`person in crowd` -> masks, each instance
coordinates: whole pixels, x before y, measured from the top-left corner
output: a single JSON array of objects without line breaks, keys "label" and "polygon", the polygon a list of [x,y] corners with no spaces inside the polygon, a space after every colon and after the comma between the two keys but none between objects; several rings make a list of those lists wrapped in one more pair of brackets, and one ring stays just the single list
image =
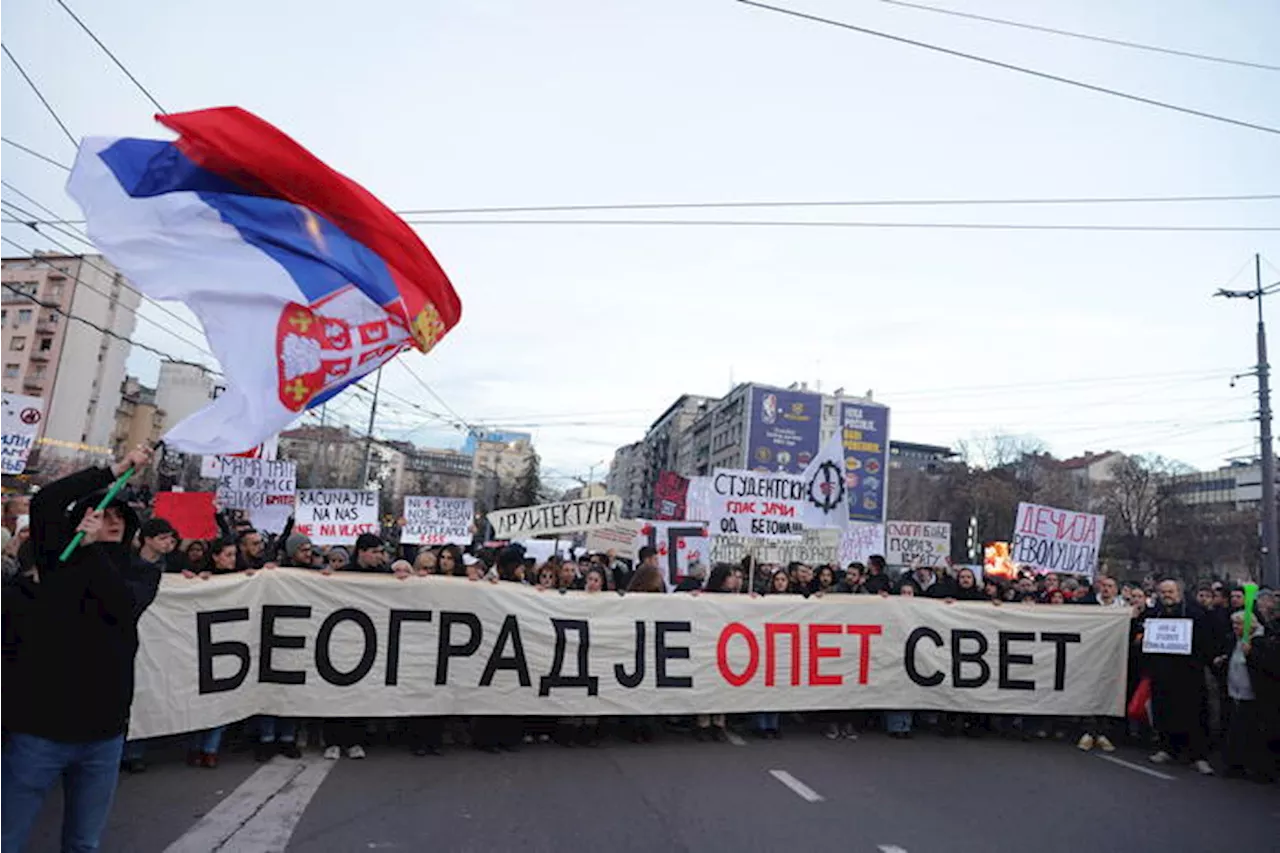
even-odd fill
[{"label": "person in crowd", "polygon": [[[3,801],[2,833],[4,851],[21,851],[50,789],[61,779],[64,795],[62,850],[96,851],[106,823],[118,778],[125,732],[133,696],[138,619],[155,597],[158,584],[148,589],[130,581],[130,544],[139,526],[137,514],[119,498],[98,509],[112,482],[130,468],[140,470],[150,462],[152,452],[140,446],[108,468],[90,468],[45,485],[30,502],[31,549],[39,578],[21,576],[6,589],[3,606],[3,747],[0,772]],[[59,556],[79,531],[83,540],[64,562]]]},{"label": "person in crowd", "polygon": [[[714,567],[708,579],[705,592],[715,594],[725,593],[732,594],[741,591],[741,576],[735,572],[733,564],[721,563]],[[710,740],[721,741],[726,740],[726,722],[724,714],[698,714],[696,718],[695,738],[700,741]]]},{"label": "person in crowd", "polygon": [[[142,524],[138,536],[139,546],[132,553],[129,573],[126,579],[136,597],[145,597],[148,590],[157,589],[161,575],[168,571],[168,559],[178,544],[177,530],[163,518],[152,518]],[[125,742],[122,759],[122,769],[130,773],[145,772],[145,741],[132,740]]]},{"label": "person in crowd", "polygon": [[[601,719],[597,716],[592,717],[570,717],[563,720],[557,728],[555,738],[562,746],[572,746],[576,745],[594,747],[599,746],[601,739]],[[588,564],[584,570],[582,578],[582,590],[588,594],[598,594],[606,591],[608,582],[606,569],[598,564]]]},{"label": "person in crowd", "polygon": [[579,564],[572,561],[566,561],[562,563],[557,572],[556,583],[557,588],[561,590],[578,590],[582,589],[582,583],[578,574]]},{"label": "person in crowd", "polygon": [[792,562],[788,567],[788,572],[791,578],[791,593],[807,596],[813,591],[814,585],[813,567],[801,562]]},{"label": "person in crowd", "polygon": [[[495,754],[501,751],[515,752],[520,749],[525,722],[523,717],[516,716],[478,716],[472,720],[472,742],[476,749]],[[523,582],[524,550],[518,546],[508,546],[498,553],[496,562],[497,576],[495,583],[507,583],[518,584]]]},{"label": "person in crowd", "polygon": [[1120,608],[1130,607],[1130,603],[1120,596],[1118,583],[1115,578],[1108,575],[1101,575],[1098,580],[1096,590],[1086,599],[1085,603],[1092,603],[1103,607]]},{"label": "person in crowd", "polygon": [[659,555],[655,547],[646,545],[641,547],[637,553],[638,561],[633,573],[615,567],[614,574],[615,589],[630,591],[630,583],[634,575],[647,568],[651,568],[660,575]]},{"label": "person in crowd", "polygon": [[958,569],[956,574],[954,594],[950,597],[954,600],[973,601],[986,601],[988,598],[983,588],[978,585],[976,576],[972,568],[965,566]]},{"label": "person in crowd", "polygon": [[1204,611],[1194,602],[1186,601],[1181,582],[1167,578],[1157,585],[1157,604],[1147,613],[1147,618],[1176,618],[1192,620],[1192,654],[1144,654],[1144,666],[1151,679],[1154,725],[1161,738],[1161,748],[1149,757],[1157,765],[1180,759],[1190,761],[1195,770],[1203,775],[1213,775],[1213,770],[1207,759],[1208,737],[1204,727],[1205,682],[1204,669],[1210,662],[1212,631]]},{"label": "person in crowd", "polygon": [[786,569],[782,568],[776,568],[769,577],[769,583],[766,589],[766,593],[771,595],[791,593],[791,579]]},{"label": "person in crowd", "polygon": [[[640,551],[641,562],[630,578],[626,591],[628,595],[640,593],[644,594],[663,593],[665,588],[662,576],[655,559],[651,564],[646,564],[644,560],[645,549],[649,546],[643,546]],[[648,715],[639,715],[624,718],[623,727],[629,739],[636,743],[651,742],[655,739],[658,731],[658,718]]]},{"label": "person in crowd", "polygon": [[1060,590],[1060,578],[1056,573],[1048,572],[1039,577],[1037,585],[1042,599],[1047,601],[1051,593]]},{"label": "person in crowd", "polygon": [[269,560],[266,554],[266,544],[262,534],[250,527],[240,532],[237,539],[238,549],[238,567],[242,570],[255,570],[263,568]]},{"label": "person in crowd", "polygon": [[[1119,721],[1114,719],[1096,716],[1082,718],[1082,731],[1077,741],[1077,748],[1086,752],[1092,750],[1095,746],[1105,753],[1113,753],[1116,748],[1110,733],[1117,728]],[[1115,608],[1131,606],[1120,596],[1117,580],[1107,575],[1100,575],[1096,583],[1096,587],[1082,603],[1088,605]]]},{"label": "person in crowd", "polygon": [[1266,632],[1259,620],[1254,620],[1249,638],[1243,637],[1245,611],[1240,610],[1230,616],[1233,635],[1229,648],[1213,660],[1214,668],[1223,674],[1229,698],[1228,728],[1223,755],[1225,774],[1230,777],[1250,776],[1261,781],[1271,781],[1272,771],[1268,757],[1266,723],[1254,684],[1268,677],[1255,651],[1258,641]]},{"label": "person in crowd", "polygon": [[[272,716],[262,716],[258,718],[257,734],[258,739],[254,752],[255,761],[264,762],[278,754],[294,760],[301,758],[301,751],[297,744],[298,719]],[[305,534],[291,533],[284,539],[285,566],[291,568],[314,569],[316,556],[313,544]]]},{"label": "person in crowd", "polygon": [[343,546],[333,546],[328,550],[324,556],[323,563],[321,570],[322,574],[330,574],[335,571],[345,570],[349,567],[350,559],[348,551]]},{"label": "person in crowd", "polygon": [[438,560],[437,553],[435,549],[425,547],[420,549],[415,556],[413,562],[413,569],[415,573],[420,576],[428,576],[436,573]]},{"label": "person in crowd", "polygon": [[678,582],[674,590],[676,592],[692,592],[703,588],[706,575],[706,568],[699,560],[690,560],[686,575]]},{"label": "person in crowd", "polygon": [[892,593],[894,585],[887,572],[885,559],[882,555],[874,554],[868,557],[865,575],[863,579],[863,586],[866,593],[875,595]]},{"label": "person in crowd", "polygon": [[456,545],[447,545],[440,549],[438,560],[438,573],[447,576],[465,576],[463,556],[460,548]]},{"label": "person in crowd", "polygon": [[830,593],[840,591],[837,586],[834,568],[829,565],[824,565],[819,567],[815,575],[813,594],[820,596]]},{"label": "person in crowd", "polygon": [[[758,736],[764,739],[781,739],[780,724],[782,715],[777,712],[760,712],[754,716],[754,727]],[[790,578],[787,570],[783,568],[777,568],[770,574],[765,591],[765,595],[783,595],[790,594]]]},{"label": "person in crowd", "polygon": [[[885,710],[884,715],[885,730],[891,738],[903,740],[911,738],[913,725],[913,712],[909,710]],[[897,589],[897,595],[910,598],[916,595],[916,585],[904,581]]]},{"label": "person in crowd", "polygon": [[316,557],[314,546],[309,537],[301,533],[291,533],[285,540],[285,566],[295,568],[315,569]]},{"label": "person in crowd", "polygon": [[1046,592],[1043,599],[1044,603],[1054,605],[1061,605],[1067,603],[1065,590],[1059,588],[1055,588]]},{"label": "person in crowd", "polygon": [[1195,601],[1201,608],[1207,612],[1211,609],[1213,598],[1213,588],[1210,582],[1202,582],[1197,584],[1195,595]]},{"label": "person in crowd", "polygon": [[984,597],[988,600],[994,602],[1000,602],[1006,600],[1005,595],[1006,591],[1000,581],[1000,580],[994,577],[984,577],[982,585]]},{"label": "person in crowd", "polygon": [[189,572],[195,575],[209,571],[210,565],[207,541],[200,539],[188,541],[182,552],[183,560],[169,560],[167,564],[167,571],[176,572]]},{"label": "person in crowd", "polygon": [[850,594],[864,593],[868,591],[864,584],[864,565],[858,562],[851,562],[846,569],[843,579],[839,583],[837,591]]},{"label": "person in crowd", "polygon": [[475,581],[483,578],[488,568],[481,558],[469,555],[463,555],[464,574],[467,579]]},{"label": "person in crowd", "polygon": [[[212,769],[218,767],[220,746],[227,727],[223,725],[195,733],[190,738],[187,756],[188,766]],[[215,575],[228,575],[243,571],[251,574],[253,570],[240,567],[241,550],[236,541],[229,539],[220,539],[210,544],[209,549],[211,561],[209,570],[198,575],[201,580],[208,580]],[[184,576],[189,576],[185,571]]]},{"label": "person in crowd", "polygon": [[363,533],[358,536],[355,545],[353,562],[347,570],[368,573],[385,573],[389,571],[388,564],[388,557],[385,545],[378,536],[372,533]]},{"label": "person in crowd", "polygon": [[29,519],[31,498],[25,495],[16,495],[4,499],[2,514],[3,519],[2,527],[12,535],[16,535],[20,527],[26,526],[29,522],[23,523],[23,519]]},{"label": "person in crowd", "polygon": [[1233,587],[1228,590],[1229,609],[1231,613],[1244,608],[1244,590],[1239,587]]},{"label": "person in crowd", "polygon": [[600,566],[596,565],[588,568],[584,577],[583,584],[583,591],[590,593],[598,593],[607,590],[607,579],[606,570]]},{"label": "person in crowd", "polygon": [[934,568],[928,565],[919,565],[908,575],[904,578],[903,583],[914,587],[914,595],[924,597],[937,597],[929,592],[938,584]]},{"label": "person in crowd", "polygon": [[549,591],[555,589],[558,579],[558,573],[555,566],[548,564],[543,564],[536,572],[535,581],[535,589],[542,591]]}]

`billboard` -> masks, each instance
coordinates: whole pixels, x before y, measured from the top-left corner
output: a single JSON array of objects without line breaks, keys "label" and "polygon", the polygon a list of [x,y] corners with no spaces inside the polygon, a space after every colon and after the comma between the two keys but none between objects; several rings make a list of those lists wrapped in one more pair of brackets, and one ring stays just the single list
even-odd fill
[{"label": "billboard", "polygon": [[802,473],[819,448],[822,398],[818,393],[769,388],[765,386],[752,386],[748,416],[748,438],[746,468],[755,471],[783,472],[795,474]]},{"label": "billboard", "polygon": [[889,445],[889,409],[882,405],[847,401],[840,404],[839,421],[844,449],[850,520],[881,523],[885,522],[886,487]]}]

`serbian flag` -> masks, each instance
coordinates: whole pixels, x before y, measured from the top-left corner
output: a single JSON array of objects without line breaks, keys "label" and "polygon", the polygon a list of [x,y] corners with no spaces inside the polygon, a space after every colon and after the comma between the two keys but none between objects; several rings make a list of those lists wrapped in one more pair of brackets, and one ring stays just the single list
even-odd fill
[{"label": "serbian flag", "polygon": [[183,302],[196,314],[225,373],[227,388],[218,398],[171,429],[164,440],[177,451],[226,455],[250,450],[287,426],[305,410],[320,405],[409,346],[428,352],[460,319],[461,303],[445,273],[413,230],[364,188],[332,169],[273,126],[240,108],[224,107],[155,118],[180,136],[174,141],[121,138],[88,138],[81,144],[67,189],[85,213],[88,233],[100,250],[144,295]]}]

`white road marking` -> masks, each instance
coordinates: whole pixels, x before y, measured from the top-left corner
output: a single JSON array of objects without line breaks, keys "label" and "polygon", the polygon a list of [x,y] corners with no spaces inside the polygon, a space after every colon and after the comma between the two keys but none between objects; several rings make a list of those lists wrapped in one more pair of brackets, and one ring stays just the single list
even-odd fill
[{"label": "white road marking", "polygon": [[279,853],[284,850],[305,809],[327,775],[337,763],[316,757],[297,761],[276,758],[258,770],[202,818],[185,834],[166,849],[164,853],[207,853],[224,850],[239,853]]},{"label": "white road marking", "polygon": [[735,746],[747,746],[746,741],[741,736],[730,730],[726,729],[725,734],[728,742]]},{"label": "white road marking", "polygon": [[1096,754],[1096,757],[1115,764],[1153,777],[1168,780],[1175,780],[1176,777],[1150,768],[1108,755],[1102,754]]},{"label": "white road marking", "polygon": [[768,771],[772,776],[803,799],[809,802],[820,802],[824,800],[822,796],[786,771],[777,769]]},{"label": "white road marking", "polygon": [[907,853],[906,849],[896,845],[878,845],[877,848],[881,853]]}]

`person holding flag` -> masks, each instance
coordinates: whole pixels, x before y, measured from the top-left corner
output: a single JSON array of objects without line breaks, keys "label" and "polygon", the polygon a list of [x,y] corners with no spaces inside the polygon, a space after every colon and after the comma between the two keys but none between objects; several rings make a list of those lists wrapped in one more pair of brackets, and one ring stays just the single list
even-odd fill
[{"label": "person holding flag", "polygon": [[117,495],[130,474],[148,465],[152,451],[139,447],[109,468],[90,468],[44,486],[31,500],[31,537],[37,557],[38,578],[24,579],[6,592],[4,604],[4,679],[2,785],[3,853],[20,852],[50,789],[61,779],[64,787],[63,851],[96,850],[115,792],[134,689],[134,662],[138,648],[137,620],[157,594],[159,572],[142,577],[131,570],[131,542],[140,525],[135,511]]}]

